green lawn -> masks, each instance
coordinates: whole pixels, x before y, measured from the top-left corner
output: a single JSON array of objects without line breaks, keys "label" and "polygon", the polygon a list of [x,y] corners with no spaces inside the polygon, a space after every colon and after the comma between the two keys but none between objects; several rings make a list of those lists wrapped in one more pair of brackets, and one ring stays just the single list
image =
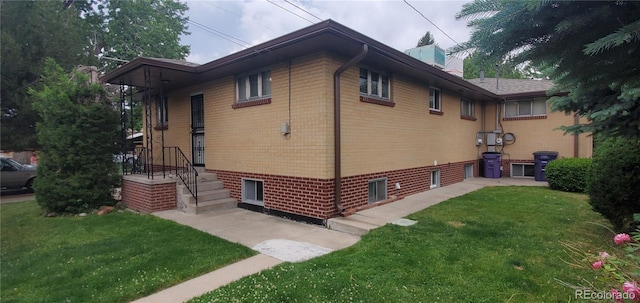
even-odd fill
[{"label": "green lawn", "polygon": [[215,237],[200,231],[149,215],[140,215],[129,212],[116,212],[103,216],[91,215],[84,217],[66,217],[46,218],[39,216],[39,209],[34,201],[0,205],[0,246],[0,264],[1,268],[0,301],[5,302],[125,302],[145,296],[255,254],[251,249]]},{"label": "green lawn", "polygon": [[595,272],[584,268],[573,268],[563,261],[571,259],[559,241],[583,241],[595,249],[599,247],[611,250],[610,232],[603,227],[589,222],[605,223],[599,215],[591,211],[584,195],[564,193],[538,187],[491,187],[440,203],[409,217],[419,222],[411,227],[388,225],[372,231],[354,246],[302,263],[287,263],[228,285],[190,302],[575,302],[573,290],[561,285],[558,281],[584,285],[582,279],[593,280]]}]

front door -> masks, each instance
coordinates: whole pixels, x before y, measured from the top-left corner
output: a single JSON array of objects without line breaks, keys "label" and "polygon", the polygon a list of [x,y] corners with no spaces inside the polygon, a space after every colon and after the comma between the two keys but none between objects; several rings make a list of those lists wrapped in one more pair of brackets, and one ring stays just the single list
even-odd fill
[{"label": "front door", "polygon": [[205,166],[204,154],[205,144],[204,121],[203,94],[191,96],[191,124],[192,146],[192,161],[194,166]]}]

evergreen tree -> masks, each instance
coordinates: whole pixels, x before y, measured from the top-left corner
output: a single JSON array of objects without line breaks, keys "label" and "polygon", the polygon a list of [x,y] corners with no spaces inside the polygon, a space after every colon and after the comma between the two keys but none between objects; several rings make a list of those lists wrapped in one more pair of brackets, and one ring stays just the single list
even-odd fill
[{"label": "evergreen tree", "polygon": [[38,176],[35,181],[36,200],[45,213],[77,213],[91,210],[103,205],[112,205],[111,191],[119,183],[119,175],[113,160],[113,155],[117,149],[119,117],[101,85],[89,83],[87,75],[75,71],[70,77],[53,59],[48,59],[45,64],[42,79],[42,88],[38,90],[31,89],[29,93],[35,100],[33,106],[43,119],[37,126],[39,142],[42,148],[38,165]]},{"label": "evergreen tree", "polygon": [[[472,54],[463,60],[463,71],[464,69],[463,78],[466,79],[480,78],[480,72],[484,71],[485,77],[492,78],[496,78],[496,63],[488,61],[481,61],[478,57]],[[523,72],[519,70],[515,64],[509,61],[498,64],[499,77],[507,79],[522,79],[526,78]]]},{"label": "evergreen tree", "polygon": [[428,30],[423,37],[422,36],[418,42],[416,47],[424,46],[434,44],[435,42],[434,38],[432,36]]},{"label": "evergreen tree", "polygon": [[468,19],[468,25],[474,29],[471,40],[452,49],[453,53],[473,49],[481,59],[493,62],[513,58],[516,63],[529,62],[535,66],[552,67],[551,78],[555,84],[554,92],[568,92],[568,94],[551,98],[552,109],[567,112],[578,112],[590,120],[588,124],[562,127],[567,131],[574,133],[589,132],[636,137],[640,136],[640,59],[640,1],[522,1],[476,0],[465,5],[456,17]]}]

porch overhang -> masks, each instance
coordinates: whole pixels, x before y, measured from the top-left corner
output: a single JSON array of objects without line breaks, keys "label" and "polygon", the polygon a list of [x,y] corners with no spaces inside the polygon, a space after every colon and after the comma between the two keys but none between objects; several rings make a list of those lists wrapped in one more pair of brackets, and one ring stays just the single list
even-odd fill
[{"label": "porch overhang", "polygon": [[497,99],[498,95],[405,54],[331,20],[327,20],[294,32],[201,65],[175,60],[152,58],[138,58],[103,76],[102,81],[107,83],[131,85],[137,87],[145,87],[144,69],[150,68],[152,90],[161,86],[165,92],[217,79],[253,69],[285,61],[308,54],[317,53],[323,51],[349,59],[361,51],[363,43],[369,45],[370,50],[367,55],[361,62],[363,64],[375,66],[388,72],[406,75],[428,85],[459,92],[462,96],[479,100]]}]

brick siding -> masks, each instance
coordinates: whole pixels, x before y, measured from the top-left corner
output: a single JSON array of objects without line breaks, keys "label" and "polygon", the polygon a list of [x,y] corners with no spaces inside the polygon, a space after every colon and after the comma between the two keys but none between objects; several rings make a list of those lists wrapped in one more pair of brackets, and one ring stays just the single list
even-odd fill
[{"label": "brick siding", "polygon": [[[263,180],[264,208],[315,218],[324,219],[337,216],[338,212],[334,204],[334,194],[333,179],[323,179],[283,176],[215,170],[207,170],[217,174],[219,179],[223,181],[225,187],[231,191],[231,197],[242,201],[242,178]],[[474,164],[474,176],[478,176],[478,168],[477,161],[464,161],[466,162],[449,163],[433,166],[429,166],[344,177],[342,181],[342,204],[345,209],[355,208],[368,205],[368,182],[374,179],[387,178],[387,189],[388,197],[395,196],[402,197],[431,189],[430,187],[431,170],[437,169],[441,170],[441,187],[464,181],[464,165],[469,164]],[[400,190],[395,189],[395,182],[399,182],[401,186]]]},{"label": "brick siding", "polygon": [[122,180],[122,200],[128,208],[143,213],[149,213],[164,210],[176,209],[176,185],[175,181],[171,182],[150,184],[147,182],[129,179],[126,178]]}]

